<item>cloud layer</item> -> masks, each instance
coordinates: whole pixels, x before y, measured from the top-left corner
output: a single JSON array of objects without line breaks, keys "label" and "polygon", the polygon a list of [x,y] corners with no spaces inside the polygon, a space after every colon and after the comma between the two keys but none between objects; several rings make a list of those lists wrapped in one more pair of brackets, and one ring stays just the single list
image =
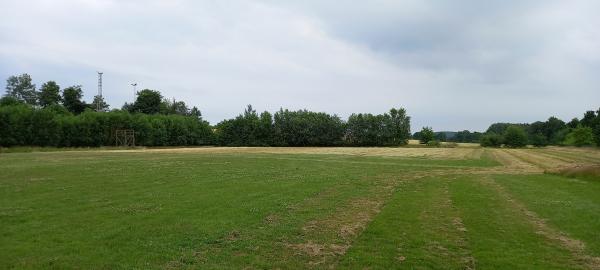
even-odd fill
[{"label": "cloud layer", "polygon": [[352,112],[382,113],[392,107],[405,107],[413,118],[413,130],[426,125],[438,130],[485,129],[491,122],[502,121],[526,122],[544,119],[552,115],[569,119],[599,106],[600,94],[600,17],[595,15],[600,6],[599,1],[376,1],[363,4],[341,3],[337,1],[233,1],[85,0],[77,1],[55,0],[1,1],[0,8],[5,11],[0,22],[0,73],[3,78],[23,72],[30,73],[39,85],[46,80],[57,80],[61,85],[82,84],[89,100],[96,92],[96,69],[104,72],[104,95],[113,108],[133,99],[130,83],[137,82],[140,87],[160,90],[167,97],[174,97],[200,107],[205,117],[213,123],[240,113],[247,103],[258,109],[274,111],[281,107],[331,112],[345,117]]}]

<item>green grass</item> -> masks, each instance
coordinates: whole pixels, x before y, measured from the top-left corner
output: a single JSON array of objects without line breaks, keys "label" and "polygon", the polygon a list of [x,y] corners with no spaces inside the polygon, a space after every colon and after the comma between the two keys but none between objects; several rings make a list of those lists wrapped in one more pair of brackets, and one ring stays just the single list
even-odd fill
[{"label": "green grass", "polygon": [[582,240],[585,244],[590,254],[600,257],[600,182],[598,178],[594,180],[571,178],[549,175],[534,175],[532,176],[495,176],[496,181],[505,187],[520,201],[526,204],[527,208],[537,213],[550,224],[574,238]]},{"label": "green grass", "polygon": [[[283,154],[222,154],[192,153],[69,151],[0,154],[0,269],[162,269],[169,268],[198,269],[331,268],[372,269],[491,268],[526,268],[549,269],[580,268],[580,264],[568,250],[536,233],[527,217],[517,211],[493,188],[487,185],[483,175],[456,175],[455,169],[485,169],[500,165],[486,154],[478,160],[443,160],[416,158]],[[497,176],[492,179],[518,200],[545,219],[550,226],[586,243],[591,255],[598,256],[598,237],[600,214],[599,183],[547,175],[524,175],[520,176]]]}]

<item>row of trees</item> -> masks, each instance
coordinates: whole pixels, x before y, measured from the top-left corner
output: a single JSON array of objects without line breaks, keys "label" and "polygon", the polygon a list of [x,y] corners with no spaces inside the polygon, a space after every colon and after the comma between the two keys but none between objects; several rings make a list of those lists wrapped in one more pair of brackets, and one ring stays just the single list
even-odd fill
[{"label": "row of trees", "polygon": [[249,105],[244,112],[235,118],[222,121],[215,127],[217,140],[220,145],[233,146],[338,146],[346,145],[351,146],[394,146],[406,144],[410,135],[410,119],[404,109],[392,109],[388,112],[380,115],[366,114],[352,114],[345,122],[337,116],[321,112],[313,112],[306,110],[293,111],[281,109],[273,115],[266,111],[259,114]]},{"label": "row of trees", "polygon": [[[83,91],[79,85],[71,86],[63,89],[54,81],[45,82],[38,92],[28,73],[7,78],[6,95],[0,99],[0,146],[18,146],[25,145],[48,146],[102,146],[115,144],[115,129],[135,129],[136,144],[152,146],[199,145],[214,144],[216,140],[209,123],[203,120],[200,112],[196,107],[190,108],[182,101],[164,99],[158,91],[145,89],[137,93],[137,98],[133,103],[124,105],[122,109],[117,109],[107,112],[109,106],[97,95],[92,103],[86,103],[83,99]],[[101,112],[96,112],[98,103]]]},{"label": "row of trees", "polygon": [[49,81],[43,84],[39,90],[36,89],[36,85],[32,83],[32,79],[30,75],[26,74],[15,76],[11,76],[7,79],[6,94],[2,101],[4,105],[21,103],[44,108],[49,106],[62,105],[69,111],[75,114],[81,114],[86,108],[93,109],[99,108],[102,110],[108,110],[108,105],[101,96],[95,96],[93,101],[89,104],[82,100],[83,96],[83,92],[80,85],[73,85],[61,90],[59,85],[54,81]]},{"label": "row of trees", "polygon": [[555,117],[551,117],[545,121],[539,121],[529,124],[494,123],[488,129],[481,139],[481,146],[497,147],[504,145],[511,147],[521,147],[530,144],[539,147],[549,145],[591,146],[594,145],[600,145],[600,109],[597,111],[587,111],[581,120],[575,118],[567,123]]},{"label": "row of trees", "polygon": [[47,146],[70,147],[115,145],[115,129],[135,129],[136,144],[150,146],[205,145],[214,143],[214,137],[211,129],[207,122],[191,117],[178,115],[144,114],[132,114],[126,111],[118,110],[107,112],[97,112],[89,110],[77,115],[72,114],[63,107],[55,106],[39,108],[26,104],[19,104],[15,105],[0,105],[0,146]]},{"label": "row of trees", "polygon": [[[204,120],[197,107],[190,108],[182,101],[165,99],[159,91],[145,89],[138,92],[136,100],[132,103],[125,103],[122,108],[107,112],[109,106],[99,97],[95,97],[95,101],[89,104],[84,101],[81,86],[73,86],[62,89],[53,81],[46,82],[38,92],[28,73],[17,76],[11,76],[7,81],[7,93],[0,101],[0,146],[34,145],[43,146],[93,146],[114,145],[115,141],[114,134],[116,129],[134,129],[137,144],[152,146],[195,145],[214,144],[232,146],[339,146],[344,145],[367,146],[392,146],[406,144],[410,134],[410,119],[404,109],[393,109],[386,113],[378,115],[368,114],[352,114],[345,122],[337,116],[321,112],[280,110],[273,114],[265,111],[259,115],[250,105],[243,113],[232,119],[225,120],[212,127]],[[97,101],[102,103],[100,112],[96,111]]]},{"label": "row of trees", "polygon": [[414,133],[412,137],[413,139],[422,141],[424,143],[431,141],[447,142],[468,143],[479,143],[483,133],[479,132],[470,132],[469,130],[465,130],[456,132],[444,131],[438,132],[434,132],[430,127],[426,127],[431,130],[431,134],[428,134],[428,137],[423,138],[423,130]]}]

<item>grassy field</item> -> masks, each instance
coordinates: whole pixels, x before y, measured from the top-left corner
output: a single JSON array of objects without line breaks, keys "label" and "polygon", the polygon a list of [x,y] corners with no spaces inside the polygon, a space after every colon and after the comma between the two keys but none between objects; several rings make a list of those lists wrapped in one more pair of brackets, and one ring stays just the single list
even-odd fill
[{"label": "grassy field", "polygon": [[600,163],[600,151],[592,149],[558,148],[528,149],[484,149],[471,146],[454,148],[219,148],[153,149],[12,153],[0,153],[0,269],[292,269],[303,268],[332,269],[600,269],[600,178],[595,173]]}]

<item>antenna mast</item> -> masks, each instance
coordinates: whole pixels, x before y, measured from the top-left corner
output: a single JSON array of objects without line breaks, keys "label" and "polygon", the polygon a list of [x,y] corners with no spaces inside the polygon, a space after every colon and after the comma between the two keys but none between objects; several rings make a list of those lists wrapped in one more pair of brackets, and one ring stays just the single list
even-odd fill
[{"label": "antenna mast", "polygon": [[98,112],[101,111],[102,107],[101,109],[102,91],[102,78],[103,72],[99,72],[98,70],[98,100],[96,106],[98,108],[96,108]]}]

